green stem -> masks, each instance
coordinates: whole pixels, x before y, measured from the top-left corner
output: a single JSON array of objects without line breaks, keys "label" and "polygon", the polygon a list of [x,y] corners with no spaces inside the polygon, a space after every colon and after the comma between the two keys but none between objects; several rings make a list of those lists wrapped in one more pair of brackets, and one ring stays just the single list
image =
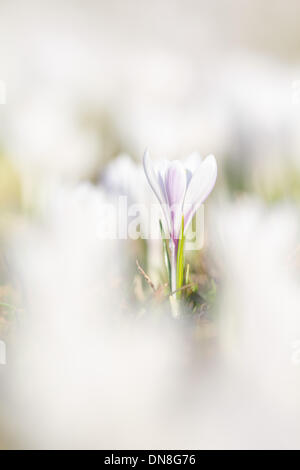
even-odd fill
[{"label": "green stem", "polygon": [[172,241],[170,241],[171,261],[171,292],[173,292],[176,290],[177,286],[177,274],[176,276],[177,268],[177,257],[176,246],[174,242]]},{"label": "green stem", "polygon": [[176,289],[180,291],[177,292],[177,298],[180,298],[182,293],[180,289],[183,285],[184,277],[184,228],[184,218],[182,215],[182,220],[180,234],[177,247],[177,276],[176,274],[177,280]]}]

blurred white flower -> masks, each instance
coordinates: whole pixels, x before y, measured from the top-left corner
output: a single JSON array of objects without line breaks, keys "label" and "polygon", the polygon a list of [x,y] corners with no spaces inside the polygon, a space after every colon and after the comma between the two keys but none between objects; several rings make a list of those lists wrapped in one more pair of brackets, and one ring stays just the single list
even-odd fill
[{"label": "blurred white flower", "polygon": [[300,328],[299,307],[300,303],[299,284],[291,259],[296,250],[299,233],[299,224],[297,210],[292,207],[284,206],[271,209],[254,200],[242,200],[231,206],[227,205],[218,210],[212,222],[212,238],[218,242],[213,245],[218,264],[222,268],[224,279],[219,310],[223,343],[225,356],[230,356],[230,365],[239,369],[245,380],[258,384],[261,390],[273,404],[274,408],[280,407],[288,413],[300,413],[298,399],[300,387],[299,372],[292,361],[293,345],[300,337]]},{"label": "blurred white flower", "polygon": [[101,183],[108,193],[117,196],[123,195],[127,196],[131,204],[137,204],[150,201],[150,192],[147,186],[143,171],[142,165],[135,163],[129,155],[125,154],[121,154],[109,163],[104,169],[100,179]]},{"label": "blurred white flower", "polygon": [[23,448],[110,448],[142,448],[148,445],[159,447],[162,438],[166,445],[171,445],[171,435],[167,432],[169,419],[173,404],[162,409],[160,399],[176,389],[177,377],[176,368],[182,368],[181,361],[176,352],[177,339],[168,321],[156,325],[151,319],[138,318],[138,313],[128,300],[130,296],[126,290],[128,271],[122,272],[128,261],[128,253],[119,240],[98,241],[94,229],[98,205],[106,200],[100,189],[85,184],[74,190],[62,190],[45,213],[42,225],[31,224],[11,240],[14,270],[18,275],[24,291],[24,314],[20,320],[21,326],[16,338],[16,347],[10,350],[10,359],[15,365],[7,372],[5,384],[18,392],[10,397],[6,413]]}]

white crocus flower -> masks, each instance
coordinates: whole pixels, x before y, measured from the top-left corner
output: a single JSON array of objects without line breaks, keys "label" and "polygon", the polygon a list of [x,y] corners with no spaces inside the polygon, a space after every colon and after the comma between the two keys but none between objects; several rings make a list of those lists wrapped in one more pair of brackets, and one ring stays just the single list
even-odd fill
[{"label": "white crocus flower", "polygon": [[178,242],[180,235],[182,216],[184,219],[184,232],[186,232],[190,223],[197,210],[209,195],[215,185],[217,174],[217,164],[214,155],[209,155],[203,160],[198,156],[194,154],[188,159],[185,165],[180,161],[176,160],[172,161],[164,160],[155,167],[147,150],[144,155],[143,161],[145,173],[149,183],[158,200],[161,205],[170,238],[171,264],[171,291],[176,290],[176,273]]}]

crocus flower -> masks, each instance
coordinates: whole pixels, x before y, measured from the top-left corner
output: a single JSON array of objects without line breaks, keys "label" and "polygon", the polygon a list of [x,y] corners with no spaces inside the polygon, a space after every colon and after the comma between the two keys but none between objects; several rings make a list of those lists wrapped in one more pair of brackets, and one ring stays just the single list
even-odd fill
[{"label": "crocus flower", "polygon": [[176,160],[172,161],[164,160],[155,167],[147,150],[143,157],[144,170],[149,183],[161,206],[163,211],[165,221],[170,239],[171,263],[172,272],[171,289],[172,291],[176,290],[176,268],[178,244],[183,216],[184,220],[184,232],[185,234],[197,210],[209,195],[215,185],[217,174],[217,165],[215,157],[212,155],[207,156],[203,161],[198,154],[193,154],[187,161],[185,165],[180,161]]}]

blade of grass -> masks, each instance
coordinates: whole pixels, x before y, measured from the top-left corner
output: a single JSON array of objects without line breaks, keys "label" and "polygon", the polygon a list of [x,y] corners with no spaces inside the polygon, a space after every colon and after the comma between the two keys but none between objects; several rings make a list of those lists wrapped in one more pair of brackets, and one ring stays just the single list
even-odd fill
[{"label": "blade of grass", "polygon": [[184,273],[184,216],[182,216],[182,220],[180,233],[180,237],[178,241],[177,263],[177,283],[176,290],[178,291],[176,295],[178,299],[179,298],[181,297],[181,293],[180,289],[179,291],[177,290],[182,288],[183,283]]},{"label": "blade of grass", "polygon": [[169,286],[170,292],[171,290],[171,266],[169,254],[167,245],[166,240],[165,234],[161,220],[159,220],[160,230],[163,243],[163,249],[164,259],[168,277]]},{"label": "blade of grass", "polygon": [[187,265],[185,277],[185,284],[188,285],[190,281],[189,280],[190,266],[188,263]]}]

